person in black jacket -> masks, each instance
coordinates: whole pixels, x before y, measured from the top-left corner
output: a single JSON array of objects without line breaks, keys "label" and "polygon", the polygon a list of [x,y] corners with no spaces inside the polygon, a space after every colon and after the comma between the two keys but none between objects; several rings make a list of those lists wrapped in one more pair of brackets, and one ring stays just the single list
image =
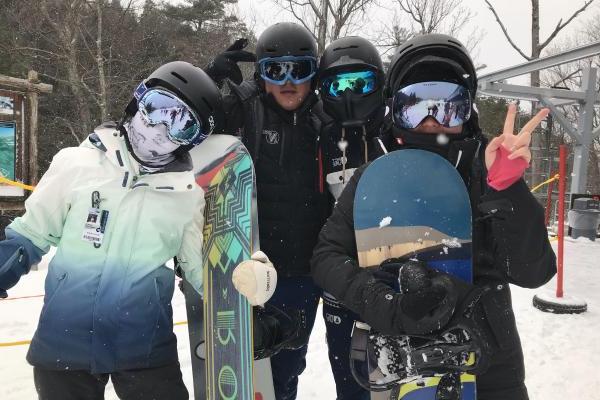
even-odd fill
[{"label": "person in black jacket", "polygon": [[[472,105],[476,89],[476,74],[468,53],[456,39],[445,35],[430,34],[413,38],[400,47],[391,62],[386,81],[387,94],[394,99],[393,107],[394,127],[384,138],[389,150],[415,148],[431,151],[443,156],[456,167],[469,191],[473,212],[473,250],[474,284],[461,284],[439,272],[430,271],[417,292],[399,293],[382,281],[378,272],[358,267],[353,221],[353,202],[357,183],[365,167],[359,168],[342,193],[333,212],[321,232],[311,262],[313,277],[316,283],[357,314],[376,331],[387,334],[428,334],[463,314],[466,303],[475,310],[462,320],[480,333],[486,348],[480,368],[476,369],[478,398],[482,400],[527,399],[522,351],[512,308],[509,283],[530,288],[537,287],[547,282],[556,272],[555,256],[547,238],[543,210],[520,177],[530,157],[529,144],[531,132],[548,111],[543,111],[523,128],[528,131],[516,136],[512,135],[515,108],[511,106],[503,135],[493,140],[487,147],[478,125],[477,114]],[[443,103],[437,116],[428,115],[427,89],[436,86],[451,90],[441,102],[439,93],[429,96],[430,103],[451,102],[447,118]]]},{"label": "person in black jacket", "polygon": [[[256,175],[260,248],[270,259],[277,271],[277,286],[275,292],[266,305],[266,311],[255,308],[259,315],[255,328],[255,347],[264,347],[256,352],[261,356],[270,356],[276,399],[292,399],[296,397],[298,377],[304,369],[308,338],[314,322],[321,292],[310,277],[310,259],[320,230],[330,212],[329,196],[326,192],[323,171],[323,153],[320,140],[320,121],[313,110],[319,106],[314,90],[317,70],[317,46],[312,34],[305,28],[293,23],[278,23],[266,29],[259,38],[256,47],[256,57],[243,50],[247,40],[239,40],[207,66],[207,73],[219,83],[227,76],[231,94],[224,97],[225,125],[224,133],[239,135],[252,156]],[[254,79],[242,82],[237,62],[257,59]]]},{"label": "person in black jacket", "polygon": [[[383,154],[382,144],[379,140],[380,133],[384,129],[389,118],[386,114],[383,92],[385,78],[383,64],[379,53],[375,46],[365,39],[357,36],[349,36],[335,40],[328,45],[321,56],[319,67],[319,89],[325,115],[323,119],[323,131],[325,170],[327,187],[332,195],[332,200],[336,200],[356,169]],[[351,335],[353,324],[358,317],[327,292],[323,292],[323,315],[326,327],[329,358],[336,385],[337,399],[370,399],[369,392],[363,388],[353,379],[347,357],[350,350]]]}]

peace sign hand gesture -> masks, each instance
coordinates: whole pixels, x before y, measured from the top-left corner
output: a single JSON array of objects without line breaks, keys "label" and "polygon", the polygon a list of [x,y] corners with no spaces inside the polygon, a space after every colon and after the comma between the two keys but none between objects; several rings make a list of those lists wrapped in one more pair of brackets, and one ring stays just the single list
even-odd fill
[{"label": "peace sign hand gesture", "polygon": [[517,112],[517,108],[515,104],[510,104],[507,113],[502,134],[494,138],[487,146],[485,152],[485,161],[488,172],[488,184],[493,188],[497,190],[502,190],[507,188],[520,178],[525,170],[528,166],[531,159],[531,153],[530,146],[532,133],[540,123],[549,113],[549,109],[545,108],[538,112],[531,120],[526,123],[518,134],[514,136],[514,123]]}]

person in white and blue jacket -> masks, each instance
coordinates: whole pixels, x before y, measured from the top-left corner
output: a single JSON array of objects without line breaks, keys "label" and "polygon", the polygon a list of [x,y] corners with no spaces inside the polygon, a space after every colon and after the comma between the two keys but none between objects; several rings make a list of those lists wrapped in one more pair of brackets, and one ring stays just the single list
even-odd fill
[{"label": "person in white and blue jacket", "polygon": [[7,291],[54,245],[58,250],[50,263],[46,280],[44,304],[26,360],[34,366],[34,379],[39,398],[44,400],[103,399],[105,385],[111,376],[117,395],[123,399],[188,399],[188,393],[184,385],[178,361],[176,339],[173,331],[171,302],[174,288],[174,271],[164,264],[175,257],[196,290],[202,291],[201,250],[204,201],[203,190],[195,183],[189,150],[200,143],[211,133],[219,119],[221,96],[215,84],[202,70],[188,63],[177,61],[161,66],[139,85],[121,123],[98,127],[80,146],[59,151],[33,193],[26,201],[26,213],[6,227],[6,240],[0,242],[0,297],[7,297]]}]

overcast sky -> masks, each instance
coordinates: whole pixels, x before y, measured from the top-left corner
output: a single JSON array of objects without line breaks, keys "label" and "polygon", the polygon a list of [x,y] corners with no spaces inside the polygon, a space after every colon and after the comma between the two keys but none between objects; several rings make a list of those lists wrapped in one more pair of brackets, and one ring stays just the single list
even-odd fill
[{"label": "overcast sky", "polygon": [[[477,64],[484,64],[488,66],[480,73],[487,73],[526,61],[508,43],[490,11],[483,0],[463,0],[463,4],[467,6],[476,14],[470,23],[479,27],[483,30],[484,35],[478,47]],[[529,0],[491,0],[513,39],[526,54],[530,54],[531,42],[530,38],[531,4]],[[292,20],[292,18],[275,5],[273,0],[238,0],[238,12],[255,31],[257,36],[268,26],[278,21]],[[576,10],[583,5],[584,0],[540,0],[541,40],[545,40],[561,18],[565,20]],[[371,6],[365,27],[352,33],[369,37],[373,30],[393,12],[395,0],[378,0],[379,6]],[[593,4],[566,28],[562,30],[553,43],[557,43],[582,29],[582,24],[593,16],[600,14],[600,1],[596,0],[597,4]]]}]

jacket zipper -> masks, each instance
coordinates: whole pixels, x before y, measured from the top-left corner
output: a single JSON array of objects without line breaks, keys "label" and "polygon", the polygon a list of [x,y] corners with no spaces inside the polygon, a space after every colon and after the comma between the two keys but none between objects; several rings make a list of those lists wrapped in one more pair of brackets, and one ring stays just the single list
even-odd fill
[{"label": "jacket zipper", "polygon": [[322,195],[324,192],[324,187],[323,168],[323,164],[322,151],[320,146],[318,142],[317,141],[318,149],[318,163],[319,183],[319,191]]}]

